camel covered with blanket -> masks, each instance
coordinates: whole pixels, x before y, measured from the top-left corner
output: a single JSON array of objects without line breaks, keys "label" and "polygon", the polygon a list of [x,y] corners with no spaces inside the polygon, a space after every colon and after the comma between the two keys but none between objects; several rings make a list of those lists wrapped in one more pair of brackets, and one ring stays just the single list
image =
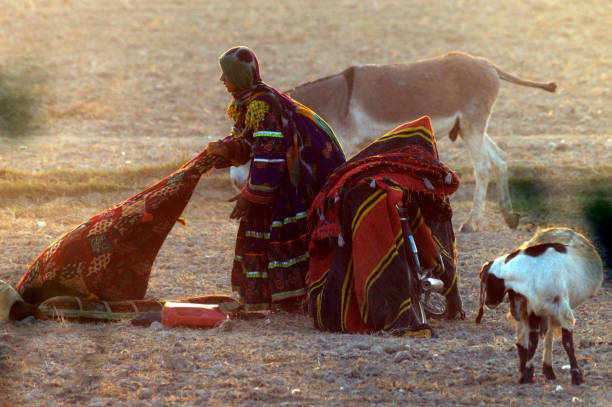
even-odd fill
[{"label": "camel covered with blanket", "polygon": [[312,234],[309,248],[310,260],[308,279],[309,308],[316,327],[322,330],[365,333],[379,331],[388,331],[395,334],[428,337],[433,335],[432,327],[417,320],[413,304],[415,289],[407,275],[408,263],[404,238],[396,205],[405,198],[406,190],[411,211],[410,223],[419,253],[420,263],[444,283],[443,294],[446,300],[446,319],[464,315],[457,284],[456,247],[451,219],[452,213],[448,197],[458,188],[459,182],[454,172],[439,161],[435,140],[429,117],[425,116],[415,121],[401,125],[376,140],[335,171],[314,201],[308,219]]}]

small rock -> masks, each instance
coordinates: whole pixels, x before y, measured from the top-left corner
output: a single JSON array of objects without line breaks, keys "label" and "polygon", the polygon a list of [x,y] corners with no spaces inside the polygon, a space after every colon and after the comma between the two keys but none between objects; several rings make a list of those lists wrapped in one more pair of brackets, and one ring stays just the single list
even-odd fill
[{"label": "small rock", "polygon": [[394,354],[403,350],[404,348],[404,346],[400,344],[397,344],[393,343],[391,344],[387,344],[383,346],[383,348],[384,352],[390,355]]},{"label": "small rock", "polygon": [[403,350],[405,351],[400,351],[395,354],[393,358],[393,362],[396,363],[400,363],[406,360],[408,360],[412,359],[412,354],[408,351]]},{"label": "small rock", "polygon": [[197,390],[194,392],[197,399],[201,400],[205,400],[209,399],[210,395],[207,390],[203,390],[199,389],[201,390]]},{"label": "small rock", "polygon": [[479,351],[479,355],[486,360],[488,360],[492,358],[497,355],[498,352],[497,352],[496,348],[491,345],[484,345],[480,347]]},{"label": "small rock", "polygon": [[165,365],[173,370],[182,371],[186,370],[189,366],[189,362],[184,356],[180,355],[172,355],[167,361],[166,359]]},{"label": "small rock", "polygon": [[363,342],[359,342],[355,344],[354,347],[359,350],[368,350],[371,348],[371,344],[370,344]]},{"label": "small rock", "polygon": [[380,345],[375,345],[371,347],[371,352],[375,354],[384,354],[385,352],[382,346]]},{"label": "small rock", "polygon": [[15,323],[15,325],[19,327],[31,325],[31,324],[35,323],[36,320],[34,316],[29,316]]},{"label": "small rock", "polygon": [[213,368],[207,368],[209,369],[205,369],[201,372],[205,375],[211,377],[217,377],[221,376],[221,373],[219,369]]},{"label": "small rock", "polygon": [[474,385],[477,383],[477,382],[473,374],[466,374],[464,380],[463,379],[463,384],[467,386]]},{"label": "small rock", "polygon": [[237,370],[232,373],[232,377],[239,378],[248,378],[250,375],[248,371],[244,370]]},{"label": "small rock", "polygon": [[233,330],[233,320],[229,319],[225,319],[218,327],[219,330],[224,332],[228,332]]},{"label": "small rock", "polygon": [[86,375],[81,378],[81,380],[82,384],[87,387],[91,386],[92,385],[99,380],[99,377],[91,375]]},{"label": "small rock", "polygon": [[98,397],[92,397],[94,398],[90,399],[88,406],[93,407],[103,407],[108,405],[106,400]]},{"label": "small rock", "polygon": [[361,376],[361,374],[358,367],[354,367],[346,370],[348,370],[348,371],[346,375],[350,378],[360,378]]},{"label": "small rock", "polygon": [[362,369],[365,376],[376,377],[381,375],[384,373],[384,369],[382,367],[375,365],[370,365]]},{"label": "small rock", "polygon": [[185,353],[187,349],[186,348],[181,342],[176,342],[173,347],[173,352],[176,353]]},{"label": "small rock", "polygon": [[73,369],[67,368],[60,370],[57,374],[57,376],[64,378],[74,377],[76,373]]},{"label": "small rock", "polygon": [[130,351],[127,349],[122,349],[119,353],[117,357],[120,360],[126,360],[130,358]]},{"label": "small rock", "polygon": [[139,391],[138,396],[141,400],[145,399],[149,399],[152,397],[153,393],[153,392],[150,388],[146,387],[144,387]]},{"label": "small rock", "polygon": [[165,329],[164,325],[157,321],[155,321],[151,323],[150,328],[156,330],[161,330]]}]

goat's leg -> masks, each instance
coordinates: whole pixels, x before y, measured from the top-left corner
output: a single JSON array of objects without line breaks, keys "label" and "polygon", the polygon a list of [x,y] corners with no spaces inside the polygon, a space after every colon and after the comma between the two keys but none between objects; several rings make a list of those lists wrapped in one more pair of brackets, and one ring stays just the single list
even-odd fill
[{"label": "goat's leg", "polygon": [[518,325],[516,335],[517,342],[516,343],[519,360],[519,368],[520,376],[519,383],[521,384],[533,382],[533,365],[532,363],[530,371],[527,364],[531,358],[529,357],[530,351],[530,334],[528,324],[521,320]]},{"label": "goat's leg", "polygon": [[539,329],[541,318],[536,316],[532,312],[528,319],[529,332],[528,333],[528,340],[527,359],[523,377],[522,378],[521,383],[532,383],[533,381],[534,369],[533,360],[538,343],[539,337]]},{"label": "goat's leg", "polygon": [[497,190],[499,203],[501,212],[508,227],[512,229],[516,229],[519,222],[519,215],[513,212],[508,183],[507,166],[505,159],[506,154],[485,132],[483,146],[487,153],[497,180]]},{"label": "goat's leg", "polygon": [[555,380],[556,376],[553,369],[553,327],[550,318],[546,318],[546,332],[544,342],[542,371],[545,376],[547,380]]},{"label": "goat's leg", "polygon": [[573,339],[573,332],[564,328],[562,330],[562,343],[565,350],[568,356],[570,364],[572,380],[572,384],[577,385],[584,383],[582,372],[578,365],[575,355]]},{"label": "goat's leg", "polygon": [[460,130],[467,145],[471,155],[474,167],[475,187],[472,207],[467,219],[460,228],[461,232],[472,232],[478,229],[483,222],[483,216],[485,207],[486,195],[489,182],[490,161],[486,150],[486,146],[483,140],[484,128],[477,130],[472,127],[467,125]]}]

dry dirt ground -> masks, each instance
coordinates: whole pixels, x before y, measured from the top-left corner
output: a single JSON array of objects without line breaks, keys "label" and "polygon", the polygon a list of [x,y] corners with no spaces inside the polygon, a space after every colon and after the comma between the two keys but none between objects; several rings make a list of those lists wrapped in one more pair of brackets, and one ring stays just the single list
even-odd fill
[{"label": "dry dirt ground", "polygon": [[[303,0],[261,1],[0,0],[0,69],[3,80],[25,80],[24,88],[33,96],[33,126],[14,126],[0,135],[0,182],[8,171],[18,171],[26,180],[61,169],[87,178],[92,170],[108,171],[110,178],[133,168],[183,162],[204,148],[208,141],[226,135],[230,125],[223,115],[229,99],[218,79],[217,55],[235,44],[249,45],[260,55],[264,80],[281,89],[337,72],[353,64],[411,61],[458,49],[487,57],[509,72],[538,81],[557,80],[560,89],[554,94],[503,83],[488,133],[507,151],[510,170],[520,167],[552,182],[580,184],[583,174],[609,182],[612,158],[611,107],[612,53],[612,2],[601,0],[568,1],[538,0],[511,2],[484,0],[425,1],[345,0],[333,2]],[[457,235],[459,282],[467,317],[465,321],[433,321],[438,337],[430,340],[373,335],[346,335],[318,332],[309,318],[279,313],[256,321],[237,321],[223,329],[199,330],[131,327],[128,323],[79,324],[66,321],[0,325],[0,406],[113,406],[220,405],[353,406],[392,405],[607,406],[612,404],[611,330],[612,290],[609,285],[577,310],[576,348],[587,384],[571,387],[566,355],[557,341],[554,347],[558,380],[547,383],[538,370],[534,385],[517,385],[517,360],[511,326],[505,320],[507,305],[486,313],[482,325],[473,324],[477,308],[478,272],[482,263],[516,247],[537,228],[526,216],[515,231],[506,229],[493,200],[488,201],[486,215],[489,225],[479,232]],[[196,295],[229,292],[229,274],[236,224],[228,219],[231,191],[225,171],[203,178],[184,214],[189,227],[177,226],[168,237],[152,270],[148,296],[168,299]],[[62,194],[22,194],[0,197],[0,278],[16,283],[35,257],[55,238],[101,210],[128,197],[166,174],[160,171],[137,188]],[[461,169],[462,187],[452,198],[457,226],[467,217],[473,185],[465,147],[438,134],[440,155],[451,167]],[[574,227],[588,234],[589,230],[579,213],[554,217],[563,204],[563,189],[550,205],[550,218],[539,223]]]}]

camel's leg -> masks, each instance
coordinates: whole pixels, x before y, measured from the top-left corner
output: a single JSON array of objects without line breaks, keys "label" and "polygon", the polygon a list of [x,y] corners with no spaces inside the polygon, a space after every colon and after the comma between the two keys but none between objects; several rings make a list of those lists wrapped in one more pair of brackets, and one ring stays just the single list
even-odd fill
[{"label": "camel's leg", "polygon": [[461,130],[461,134],[467,145],[471,155],[474,167],[475,184],[475,188],[472,208],[467,219],[460,228],[461,232],[472,232],[478,229],[483,223],[483,216],[485,205],[486,194],[489,181],[490,161],[484,141],[484,125],[476,129],[469,125],[463,124]]},{"label": "camel's leg", "polygon": [[506,153],[484,132],[484,146],[487,152],[493,170],[497,179],[497,189],[500,209],[506,223],[510,228],[514,229],[518,226],[519,220],[519,215],[513,212],[508,183],[507,166],[505,161]]}]

